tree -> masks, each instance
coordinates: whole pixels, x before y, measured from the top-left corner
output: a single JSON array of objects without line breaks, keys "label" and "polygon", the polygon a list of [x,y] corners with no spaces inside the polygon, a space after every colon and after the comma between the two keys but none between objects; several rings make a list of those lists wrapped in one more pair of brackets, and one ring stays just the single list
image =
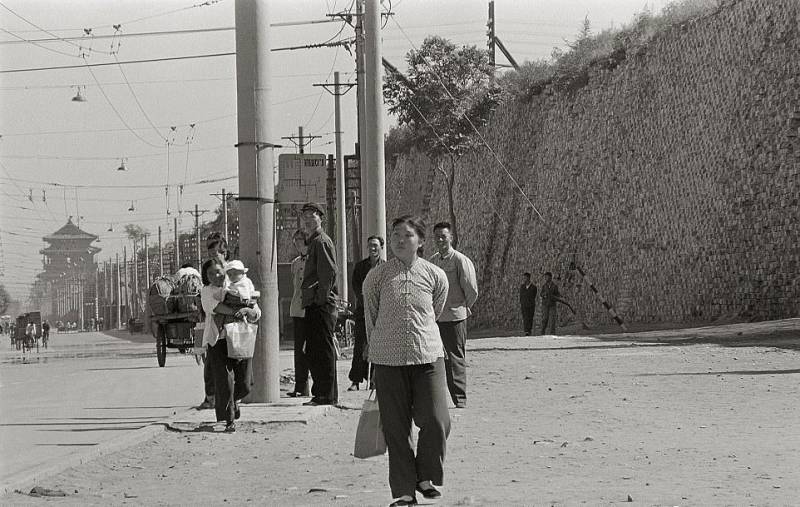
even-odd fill
[{"label": "tree", "polygon": [[0,284],[0,314],[5,314],[6,311],[11,303],[11,298],[9,294],[5,288],[3,284]]},{"label": "tree", "polygon": [[144,238],[145,235],[148,234],[148,231],[142,227],[136,224],[127,224],[124,228],[126,234],[131,241],[137,242]]},{"label": "tree", "polygon": [[484,126],[499,100],[500,89],[493,84],[493,69],[489,62],[488,53],[473,46],[457,46],[448,40],[438,36],[427,36],[419,50],[410,50],[405,57],[408,67],[407,76],[391,73],[387,74],[384,86],[384,96],[389,107],[389,112],[397,116],[398,124],[410,128],[422,149],[431,159],[445,179],[448,196],[449,215],[455,247],[458,241],[457,222],[454,207],[453,189],[458,161],[476,147],[478,142],[473,129]]}]

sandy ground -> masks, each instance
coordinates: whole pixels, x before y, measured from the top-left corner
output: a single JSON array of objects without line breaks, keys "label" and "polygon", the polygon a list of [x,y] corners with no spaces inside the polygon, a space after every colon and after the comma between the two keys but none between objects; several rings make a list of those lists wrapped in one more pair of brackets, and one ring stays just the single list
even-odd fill
[{"label": "sandy ground", "polygon": [[[471,340],[468,346],[469,408],[451,411],[453,426],[449,441],[442,505],[759,505],[800,505],[800,337],[795,328],[774,347],[766,340],[759,346],[625,342],[574,337],[511,337]],[[343,407],[307,424],[280,425],[240,424],[236,434],[166,431],[146,443],[100,458],[42,481],[41,486],[67,492],[64,498],[34,498],[18,493],[0,497],[2,505],[387,505],[389,501],[387,456],[362,461],[352,457],[353,437],[365,391],[342,394]],[[339,362],[340,388],[344,391],[348,362]],[[749,337],[741,326],[729,334],[740,341]]]}]

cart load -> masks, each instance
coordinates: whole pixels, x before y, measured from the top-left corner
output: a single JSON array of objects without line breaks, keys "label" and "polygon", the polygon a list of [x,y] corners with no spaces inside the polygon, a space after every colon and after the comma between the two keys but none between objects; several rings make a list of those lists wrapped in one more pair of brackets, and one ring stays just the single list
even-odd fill
[{"label": "cart load", "polygon": [[148,305],[149,325],[151,332],[156,339],[158,365],[164,367],[167,348],[176,348],[181,352],[186,352],[192,349],[194,345],[194,331],[195,324],[203,320],[200,292],[202,285],[199,274],[195,269],[190,270],[181,270],[175,277],[163,276],[155,280],[148,292]]}]

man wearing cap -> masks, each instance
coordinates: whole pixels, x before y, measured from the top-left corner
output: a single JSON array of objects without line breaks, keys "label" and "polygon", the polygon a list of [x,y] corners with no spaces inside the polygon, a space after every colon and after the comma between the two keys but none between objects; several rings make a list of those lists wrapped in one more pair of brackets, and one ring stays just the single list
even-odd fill
[{"label": "man wearing cap", "polygon": [[303,274],[302,291],[302,305],[305,310],[306,354],[313,383],[311,391],[312,399],[304,405],[333,405],[338,403],[338,388],[336,372],[336,351],[334,332],[337,317],[336,300],[338,293],[336,285],[336,276],[337,268],[334,245],[331,239],[322,229],[323,210],[316,203],[307,203],[301,209],[301,222],[307,237],[308,252]]}]

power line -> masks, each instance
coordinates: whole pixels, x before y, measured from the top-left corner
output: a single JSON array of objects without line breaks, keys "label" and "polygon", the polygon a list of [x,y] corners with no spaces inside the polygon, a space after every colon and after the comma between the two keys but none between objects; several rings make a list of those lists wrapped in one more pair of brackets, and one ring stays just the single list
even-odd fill
[{"label": "power line", "polygon": [[28,43],[45,50],[58,54],[72,57],[76,57],[77,55],[50,48],[44,45],[40,44],[35,41],[27,39],[16,34],[8,30],[4,29],[0,29],[4,32],[20,40],[17,41],[4,41],[0,42],[0,44],[6,44],[10,43],[23,42]]},{"label": "power line", "polygon": [[[133,64],[159,62],[206,58],[213,58],[227,56],[234,56],[236,52],[226,52],[222,53],[218,53],[195,55],[191,55],[133,60],[118,62],[109,62],[80,65],[73,65],[42,67],[0,70],[0,74],[56,70],[72,69],[86,67],[96,67],[123,64]],[[288,47],[276,48],[272,48],[271,51],[281,51],[305,49],[311,49],[325,47],[335,47],[353,44],[354,39],[350,38],[348,39],[339,41]]]},{"label": "power line", "polygon": [[[60,160],[83,161],[91,160],[94,161],[117,161],[121,158],[119,156],[111,157],[90,157],[70,156],[48,155],[4,155],[0,154],[0,159],[22,159]],[[124,157],[130,159],[163,157],[163,152],[159,153],[134,155],[127,155]],[[233,145],[227,144],[207,148],[197,149],[196,152],[213,151],[225,149],[234,149]]]},{"label": "power line", "polygon": [[[85,49],[89,50],[91,52],[96,52],[106,54],[110,54],[112,53],[96,50],[91,49],[93,48],[86,48],[81,45],[72,42],[68,40],[62,39],[55,34],[39,26],[25,18],[8,7],[4,3],[0,2],[0,7],[2,7],[21,20],[30,25],[45,33],[66,43],[76,47],[82,51]],[[79,56],[77,55],[71,55],[74,56]]]},{"label": "power line", "polygon": [[[164,188],[165,185],[158,184],[152,185],[89,185],[67,184],[52,182],[48,182],[8,177],[0,177],[0,179],[15,182],[28,183],[51,186],[65,188],[103,188],[107,189],[116,188]],[[199,180],[185,184],[186,186],[207,184],[220,182],[238,178],[238,176],[229,176],[220,178]],[[175,187],[178,185],[169,185],[169,187]]]}]

